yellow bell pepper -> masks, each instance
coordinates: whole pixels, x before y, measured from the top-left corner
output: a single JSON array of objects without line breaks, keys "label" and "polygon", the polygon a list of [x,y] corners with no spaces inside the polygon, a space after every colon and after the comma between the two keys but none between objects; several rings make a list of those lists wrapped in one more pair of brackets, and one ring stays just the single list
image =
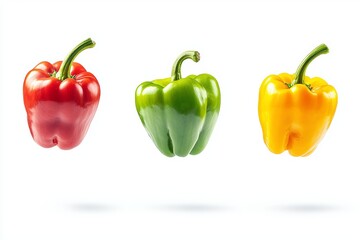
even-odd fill
[{"label": "yellow bell pepper", "polygon": [[333,119],[336,110],[338,99],[337,93],[334,87],[330,85],[324,80],[318,77],[310,78],[305,75],[306,69],[310,62],[318,56],[329,52],[328,48],[325,44],[321,44],[312,51],[302,62],[299,66],[295,74],[284,73],[277,75],[270,75],[263,81],[259,91],[258,112],[260,122],[262,129],[264,142],[270,151],[276,154],[280,154],[286,150],[293,156],[309,156],[316,148],[328,129]]}]

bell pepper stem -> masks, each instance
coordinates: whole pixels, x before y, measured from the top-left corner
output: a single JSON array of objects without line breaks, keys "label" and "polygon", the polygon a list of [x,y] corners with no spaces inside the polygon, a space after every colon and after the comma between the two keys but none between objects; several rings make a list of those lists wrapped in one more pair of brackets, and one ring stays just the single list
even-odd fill
[{"label": "bell pepper stem", "polygon": [[71,76],[70,72],[72,63],[79,53],[80,53],[84,50],[89,48],[93,48],[94,47],[96,43],[90,38],[88,38],[76,46],[66,57],[62,63],[59,70],[56,74],[55,77],[62,81],[63,80],[67,78],[70,78]]},{"label": "bell pepper stem", "polygon": [[184,60],[188,59],[192,59],[194,62],[198,62],[200,59],[200,53],[196,51],[185,51],[176,59],[173,65],[171,76],[171,80],[174,81],[178,80],[182,78],[181,73],[181,66]]},{"label": "bell pepper stem", "polygon": [[310,90],[311,88],[311,86],[310,86],[304,82],[305,74],[307,68],[310,63],[317,57],[323,54],[325,54],[329,52],[329,51],[328,47],[324,44],[321,44],[309,53],[303,60],[300,64],[295,74],[294,80],[289,84],[289,88],[290,88],[296,84],[305,84]]}]

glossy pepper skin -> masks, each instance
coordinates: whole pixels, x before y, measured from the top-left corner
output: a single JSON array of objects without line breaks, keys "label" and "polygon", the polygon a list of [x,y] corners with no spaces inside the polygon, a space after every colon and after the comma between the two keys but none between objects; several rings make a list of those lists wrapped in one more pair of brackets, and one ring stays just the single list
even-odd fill
[{"label": "glossy pepper skin", "polygon": [[182,78],[181,73],[181,65],[184,60],[189,59],[198,62],[200,58],[199,52],[193,51],[186,51],[178,57],[173,66],[171,78],[161,79],[150,82],[144,82],[137,87],[135,94],[136,109],[143,125],[158,149],[165,155],[169,157],[178,156],[184,157],[189,154],[196,155],[203,151],[208,142],[218,117],[221,99],[219,86],[217,80],[212,76],[208,74],[192,75]]},{"label": "glossy pepper skin", "polygon": [[258,112],[263,134],[264,141],[269,150],[275,154],[279,154],[286,150],[293,156],[308,156],[314,151],[330,126],[336,110],[338,100],[338,96],[335,88],[319,77],[310,78],[305,76],[306,69],[310,62],[316,57],[329,51],[326,45],[322,44],[313,50],[303,61],[299,66],[295,74],[284,73],[277,75],[270,75],[263,81],[259,91]]},{"label": "glossy pepper skin", "polygon": [[86,134],[97,109],[100,98],[100,87],[98,82],[94,75],[86,70],[82,65],[73,61],[78,54],[85,49],[94,47],[95,43],[89,38],[81,43],[67,56],[63,62],[59,61],[53,64],[45,61],[41,62],[37,65],[26,75],[23,86],[23,98],[26,111],[28,124],[32,137],[36,143],[45,148],[53,147],[57,145],[60,149],[71,149],[79,145],[82,141]]}]

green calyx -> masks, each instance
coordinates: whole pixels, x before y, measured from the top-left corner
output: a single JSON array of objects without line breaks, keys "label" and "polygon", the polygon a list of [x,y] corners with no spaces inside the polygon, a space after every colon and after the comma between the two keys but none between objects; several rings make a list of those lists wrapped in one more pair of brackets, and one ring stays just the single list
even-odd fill
[{"label": "green calyx", "polygon": [[185,51],[176,59],[173,65],[171,76],[171,80],[174,81],[178,80],[182,78],[181,73],[181,66],[184,60],[188,59],[192,59],[194,62],[198,62],[200,59],[200,53],[196,51]]},{"label": "green calyx", "polygon": [[67,56],[62,63],[59,70],[55,75],[55,77],[62,81],[66,79],[67,78],[69,78],[74,77],[70,75],[71,66],[73,62],[77,56],[79,54],[84,50],[89,48],[93,48],[96,44],[91,38],[88,38],[75,47]]},{"label": "green calyx", "polygon": [[310,63],[317,57],[323,54],[325,54],[329,52],[329,51],[328,47],[324,44],[321,44],[309,53],[303,60],[300,64],[296,71],[294,79],[291,83],[287,84],[289,88],[290,88],[297,84],[302,84],[306,85],[309,89],[310,90],[312,89],[311,85],[304,82],[305,74],[307,68]]}]

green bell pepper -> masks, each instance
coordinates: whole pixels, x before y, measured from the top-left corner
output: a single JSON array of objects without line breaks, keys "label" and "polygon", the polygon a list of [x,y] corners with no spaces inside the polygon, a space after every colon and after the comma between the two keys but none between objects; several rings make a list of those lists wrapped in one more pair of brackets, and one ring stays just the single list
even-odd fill
[{"label": "green bell pepper", "polygon": [[181,66],[184,60],[191,59],[195,62],[200,61],[200,54],[196,51],[186,51],[177,58],[173,66],[172,71],[171,78],[160,79],[149,82],[144,82],[137,87],[135,94],[135,98],[136,108],[141,121],[146,130],[158,149],[165,155],[169,157],[178,156],[184,157],[189,154],[196,155],[203,151],[207,144],[217,120],[220,109],[220,104],[221,100],[220,89],[217,80],[209,74],[191,75],[185,78],[181,78]]}]

